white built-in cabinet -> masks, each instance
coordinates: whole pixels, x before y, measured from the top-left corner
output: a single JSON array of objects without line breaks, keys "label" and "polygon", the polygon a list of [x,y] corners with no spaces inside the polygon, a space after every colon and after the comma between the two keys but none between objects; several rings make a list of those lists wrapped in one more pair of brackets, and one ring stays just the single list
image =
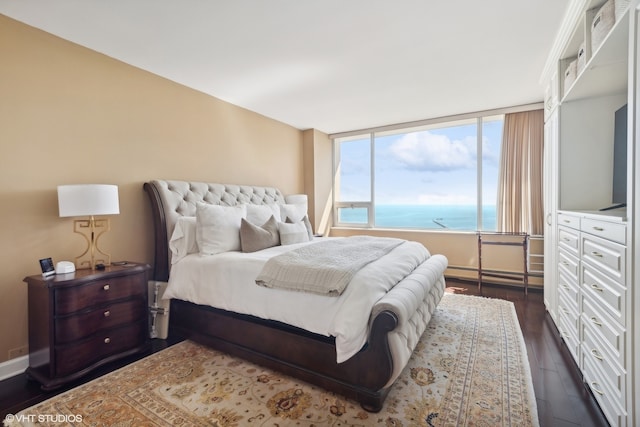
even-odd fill
[{"label": "white built-in cabinet", "polygon": [[[640,155],[635,142],[640,139],[638,104],[640,100],[640,0],[618,1],[615,24],[603,34],[594,34],[593,25],[604,0],[585,0],[569,19],[567,35],[553,54],[556,66],[545,77],[545,183],[545,262],[544,301],[547,309],[583,377],[585,385],[590,389],[610,424],[616,426],[635,426],[640,425],[640,251],[640,210],[636,206],[640,198],[640,179],[637,175]],[[614,112],[627,104],[627,208],[600,210],[612,204]],[[603,41],[592,47],[592,38]],[[578,62],[577,72],[571,73]]]}]

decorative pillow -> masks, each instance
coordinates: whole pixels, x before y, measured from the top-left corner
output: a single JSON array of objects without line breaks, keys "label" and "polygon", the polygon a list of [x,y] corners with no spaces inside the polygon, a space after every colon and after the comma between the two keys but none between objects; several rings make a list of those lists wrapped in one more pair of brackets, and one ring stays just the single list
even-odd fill
[{"label": "decorative pillow", "polygon": [[280,245],[280,238],[277,219],[272,215],[262,226],[258,226],[243,218],[241,221],[240,232],[241,247],[243,252],[253,252],[275,246]]},{"label": "decorative pillow", "polygon": [[302,205],[294,204],[284,204],[280,206],[280,216],[282,221],[286,221],[287,218],[291,219],[291,222],[300,222],[307,213]]},{"label": "decorative pillow", "polygon": [[289,222],[280,222],[278,225],[281,244],[284,245],[306,242],[310,241],[308,230],[302,221],[293,223]]},{"label": "decorative pillow", "polygon": [[263,205],[247,204],[246,206],[247,212],[246,219],[251,223],[255,225],[261,225],[268,221],[272,215],[278,223],[280,220],[281,222],[280,209],[279,205],[275,204],[267,204]]},{"label": "decorative pillow", "polygon": [[285,222],[288,223],[299,223],[299,222],[303,223],[308,234],[308,239],[309,241],[313,240],[313,236],[314,238],[312,227],[307,215],[306,215],[299,221],[292,221],[291,218],[287,217]]},{"label": "decorative pillow", "polygon": [[246,205],[229,206],[213,205],[202,203],[197,203],[196,208],[196,233],[197,243],[201,254],[206,255],[210,255],[228,251],[238,251],[241,249],[240,238],[240,227],[242,218],[246,218]]},{"label": "decorative pillow", "polygon": [[171,263],[174,264],[187,255],[193,253],[197,253],[199,250],[196,237],[196,217],[180,217],[176,223],[169,244],[172,255],[171,259]]}]

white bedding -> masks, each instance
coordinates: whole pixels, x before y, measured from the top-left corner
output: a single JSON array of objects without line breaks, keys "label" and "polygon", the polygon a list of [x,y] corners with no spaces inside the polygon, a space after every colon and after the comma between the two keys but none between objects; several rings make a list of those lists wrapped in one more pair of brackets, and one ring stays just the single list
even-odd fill
[{"label": "white bedding", "polygon": [[265,262],[272,256],[306,245],[314,243],[325,239],[315,239],[311,242],[273,247],[252,253],[228,252],[206,256],[195,254],[187,255],[172,266],[168,287],[163,298],[174,298],[244,314],[249,314],[262,318],[280,321],[318,334],[336,337],[337,363],[343,362],[358,352],[366,342],[369,318],[373,305],[391,288],[431,255],[422,244],[408,241],[398,246],[392,251],[378,260],[367,265],[356,274],[341,296],[326,296],[303,292],[267,288],[256,285],[255,280]]}]

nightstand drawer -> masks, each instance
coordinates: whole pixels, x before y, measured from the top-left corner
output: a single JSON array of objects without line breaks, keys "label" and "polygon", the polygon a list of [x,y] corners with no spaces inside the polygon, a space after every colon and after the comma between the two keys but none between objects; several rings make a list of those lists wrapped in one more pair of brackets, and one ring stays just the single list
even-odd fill
[{"label": "nightstand drawer", "polygon": [[142,320],[147,314],[147,308],[143,299],[137,298],[135,299],[101,307],[97,309],[59,318],[55,322],[55,334],[56,342],[60,344],[66,344],[90,336],[96,332]]},{"label": "nightstand drawer", "polygon": [[55,292],[55,303],[56,310],[55,315],[68,314],[94,306],[100,305],[121,299],[143,295],[146,293],[146,281],[141,281],[140,276],[134,275],[130,275],[101,280],[97,280],[85,285],[73,287],[57,289]]},{"label": "nightstand drawer", "polygon": [[55,375],[62,376],[73,374],[104,360],[107,361],[109,356],[117,355],[127,350],[134,349],[142,343],[144,343],[147,332],[146,322],[143,321],[121,327],[99,332],[94,336],[78,343],[55,348]]}]

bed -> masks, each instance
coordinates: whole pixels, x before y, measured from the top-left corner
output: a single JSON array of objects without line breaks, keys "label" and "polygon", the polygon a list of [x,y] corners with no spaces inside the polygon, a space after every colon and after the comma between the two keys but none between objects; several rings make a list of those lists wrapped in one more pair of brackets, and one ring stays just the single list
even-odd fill
[{"label": "bed", "polygon": [[[396,243],[376,260],[355,272],[340,295],[326,295],[258,285],[253,276],[249,285],[235,270],[245,270],[242,274],[256,275],[264,265],[277,255],[287,255],[299,250],[315,250],[322,246],[341,243],[334,240],[351,238],[309,238],[309,242],[277,245],[248,253],[241,251],[220,251],[209,257],[193,250],[182,253],[176,247],[176,237],[188,222],[190,231],[197,212],[214,207],[234,207],[253,210],[292,208],[277,188],[168,180],[152,180],[143,185],[150,199],[155,243],[153,280],[170,283],[166,293],[170,298],[169,333],[198,342],[276,370],[356,400],[368,411],[379,412],[392,385],[407,363],[444,292],[444,272],[448,263],[443,255],[432,255],[421,245],[411,242]],[[364,327],[355,337],[342,338],[339,321],[324,322],[321,316],[334,316],[335,312],[347,318],[346,323],[357,317]],[[201,275],[216,285],[206,284],[205,302],[192,296],[198,291],[175,292],[176,288],[194,289]],[[233,282],[225,284],[232,292],[242,295],[240,307],[220,300],[225,293],[221,277]],[[375,283],[373,296],[361,297],[356,283]],[[209,260],[234,271],[225,271],[218,277],[207,269]],[[345,309],[347,298],[360,303],[363,309]],[[260,306],[245,307],[245,301],[264,301]],[[309,320],[300,320],[300,307],[305,307]],[[246,268],[234,268],[236,260],[245,263]],[[393,284],[376,284],[379,276]],[[284,214],[277,225],[286,230]],[[244,292],[257,292],[256,296],[245,297]],[[288,314],[288,306],[299,311]],[[193,269],[201,270],[198,275],[192,274]],[[369,306],[361,301],[371,299]],[[305,216],[307,232],[310,226]],[[408,271],[398,270],[400,265]]]}]

